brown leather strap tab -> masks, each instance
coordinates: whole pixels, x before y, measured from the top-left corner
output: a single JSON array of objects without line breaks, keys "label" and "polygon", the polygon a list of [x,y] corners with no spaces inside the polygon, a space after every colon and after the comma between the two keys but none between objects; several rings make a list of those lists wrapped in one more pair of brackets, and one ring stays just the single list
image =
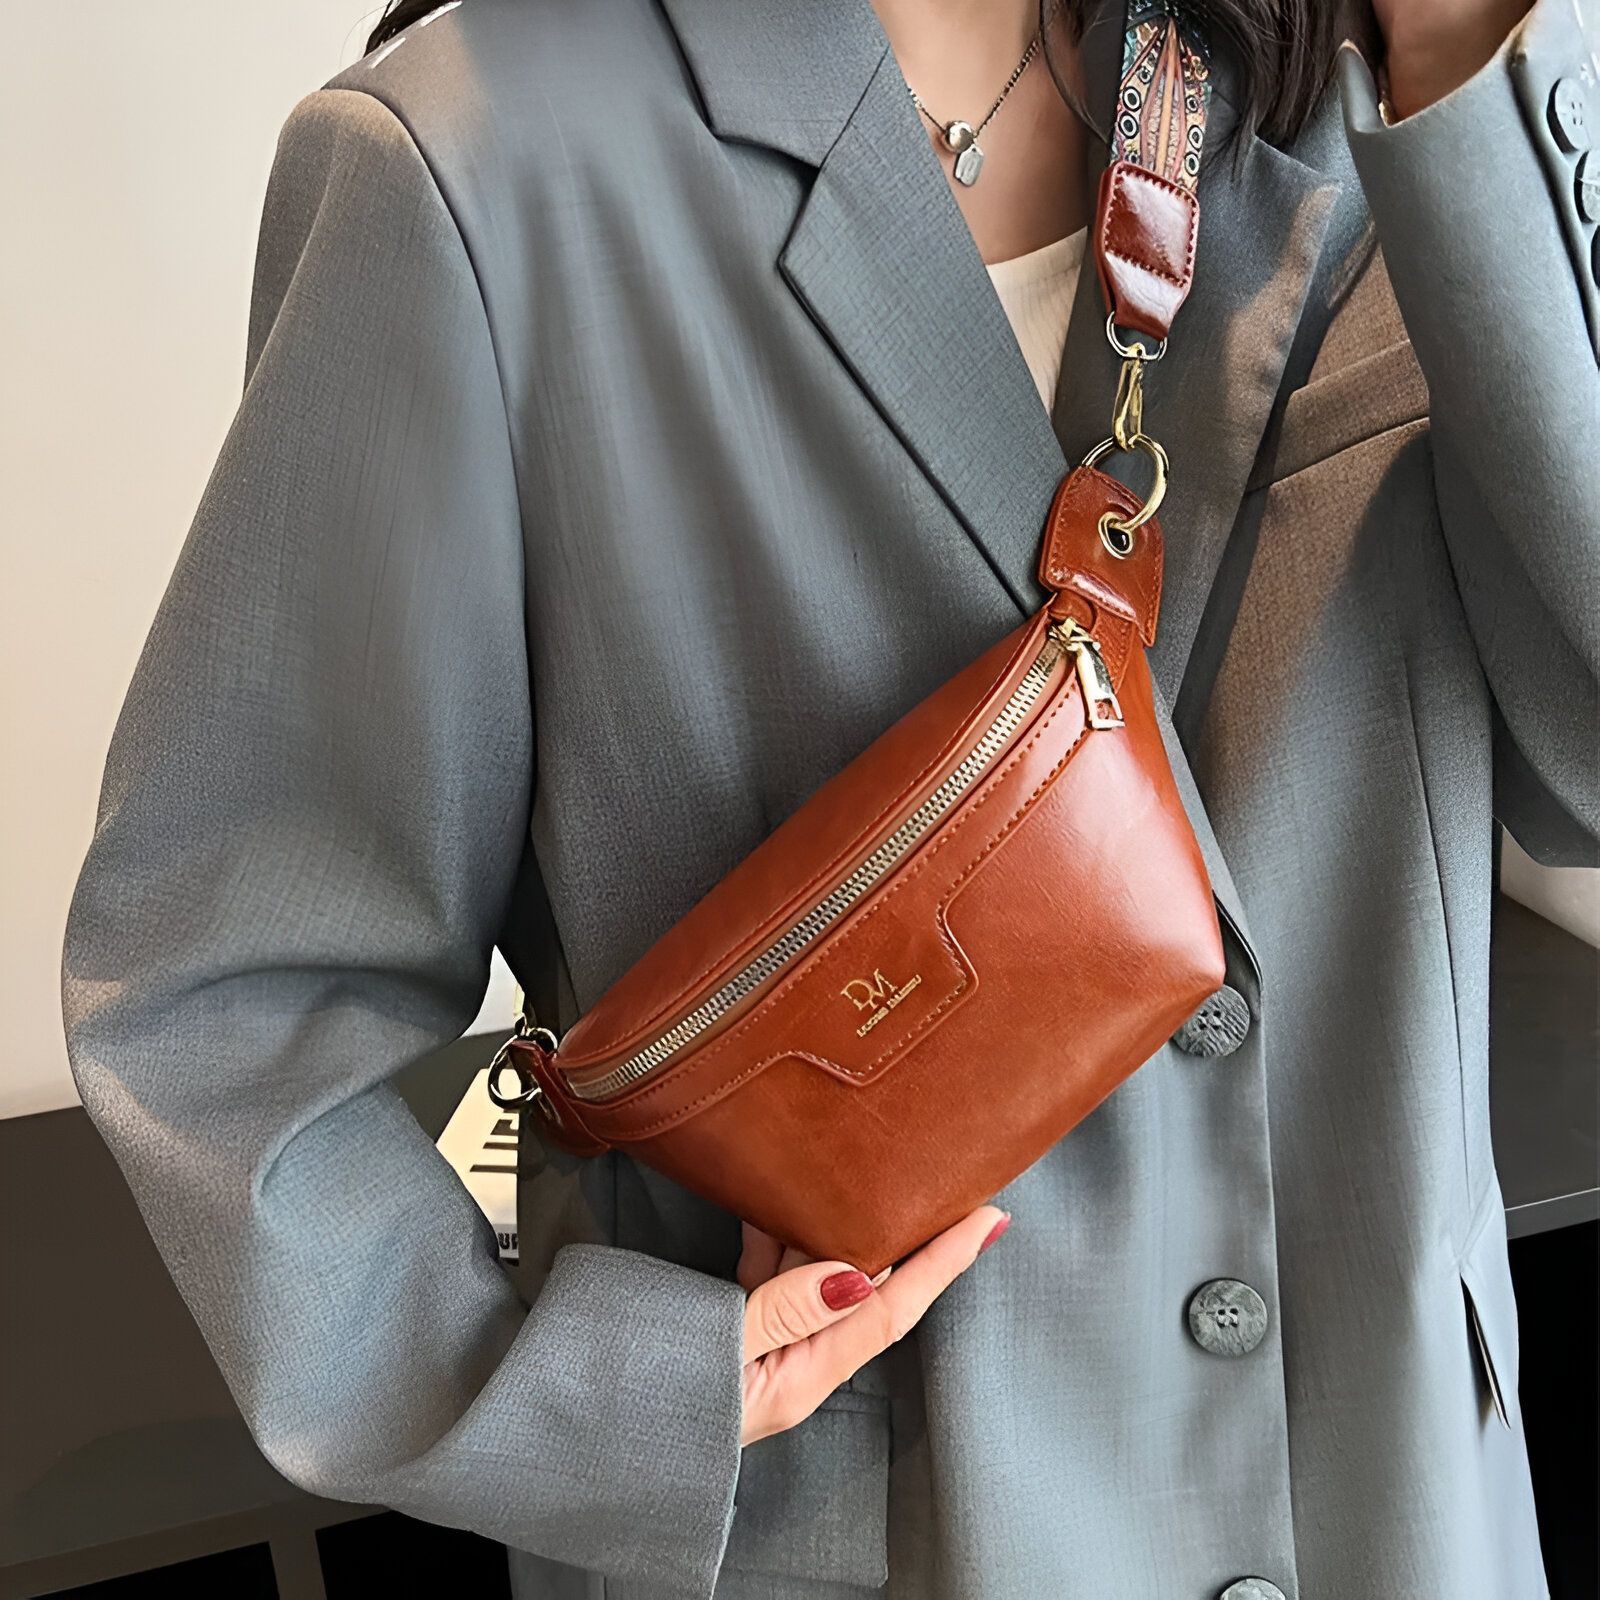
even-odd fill
[{"label": "brown leather strap tab", "polygon": [[1199,20],[1172,0],[1127,0],[1122,71],[1111,141],[1111,160],[1100,182],[1094,244],[1098,272],[1113,327],[1164,341],[1192,282],[1198,215],[1196,194],[1211,91],[1210,56]]},{"label": "brown leather strap tab", "polygon": [[[1079,466],[1065,475],[1057,489],[1046,521],[1038,572],[1040,582],[1060,597],[1071,593],[1091,602],[1097,608],[1133,623],[1146,646],[1154,644],[1160,601],[1164,553],[1159,524],[1153,519],[1134,531],[1132,552],[1125,557],[1115,556],[1100,535],[1100,517],[1109,512],[1126,519],[1139,508],[1139,499],[1120,482],[1094,468]],[[1055,604],[1051,605],[1051,615],[1066,614]]]},{"label": "brown leather strap tab", "polygon": [[1116,327],[1164,340],[1192,284],[1198,224],[1198,203],[1192,190],[1124,159],[1107,166],[1099,185],[1094,250],[1097,270],[1108,310]]}]

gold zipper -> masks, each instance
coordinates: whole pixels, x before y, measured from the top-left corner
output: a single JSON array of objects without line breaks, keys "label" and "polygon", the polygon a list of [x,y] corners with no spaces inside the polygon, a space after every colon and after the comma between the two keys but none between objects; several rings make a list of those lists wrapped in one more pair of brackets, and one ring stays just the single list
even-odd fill
[{"label": "gold zipper", "polygon": [[769,946],[672,1027],[600,1077],[567,1085],[574,1098],[589,1102],[606,1099],[651,1077],[676,1053],[715,1024],[797,956],[875,886],[941,820],[993,762],[1040,699],[1063,652],[1073,653],[1090,726],[1097,728],[1121,726],[1121,714],[1105,663],[1093,637],[1072,618],[1049,625],[1044,644],[1003,706],[968,753],[927,798],[852,871]]}]

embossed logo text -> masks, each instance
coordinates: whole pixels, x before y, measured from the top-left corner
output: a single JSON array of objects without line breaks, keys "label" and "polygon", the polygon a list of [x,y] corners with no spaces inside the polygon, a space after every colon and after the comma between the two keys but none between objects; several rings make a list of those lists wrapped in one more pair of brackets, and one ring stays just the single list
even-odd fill
[{"label": "embossed logo text", "polygon": [[917,973],[904,983],[897,986],[876,967],[870,979],[860,978],[848,982],[840,992],[854,1004],[858,1011],[870,1011],[871,1015],[856,1029],[858,1036],[864,1036],[888,1015],[890,1011],[918,986],[922,980],[922,975]]}]

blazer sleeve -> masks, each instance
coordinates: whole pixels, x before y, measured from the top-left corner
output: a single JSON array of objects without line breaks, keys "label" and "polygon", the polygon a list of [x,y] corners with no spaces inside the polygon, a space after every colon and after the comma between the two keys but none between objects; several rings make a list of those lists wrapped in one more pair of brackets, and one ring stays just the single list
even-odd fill
[{"label": "blazer sleeve", "polygon": [[1531,855],[1551,866],[1600,863],[1600,761],[1596,760],[1597,688],[1600,676],[1600,417],[1600,247],[1580,201],[1577,178],[1581,155],[1600,173],[1600,91],[1585,80],[1582,12],[1567,0],[1539,0],[1488,64],[1452,94],[1389,127],[1381,120],[1371,74],[1353,46],[1342,49],[1339,67],[1348,136],[1406,327],[1429,387],[1437,499],[1459,591],[1496,706],[1496,814]]},{"label": "blazer sleeve", "polygon": [[465,247],[420,152],[391,110],[361,91],[318,89],[288,114],[272,168],[260,235],[243,394],[142,651],[109,745],[94,834],[70,906],[61,971],[70,1064],[85,1107],[119,1163],[161,1253],[266,1457],[307,1490],[467,1528],[557,1560],[691,1596],[710,1595],[731,1521],[739,1459],[743,1294],[735,1284],[615,1247],[566,1245],[530,1309],[497,1263],[491,1228],[388,1081],[398,1069],[461,1035],[478,1010],[529,820],[532,749],[521,522],[502,392],[486,313]]}]

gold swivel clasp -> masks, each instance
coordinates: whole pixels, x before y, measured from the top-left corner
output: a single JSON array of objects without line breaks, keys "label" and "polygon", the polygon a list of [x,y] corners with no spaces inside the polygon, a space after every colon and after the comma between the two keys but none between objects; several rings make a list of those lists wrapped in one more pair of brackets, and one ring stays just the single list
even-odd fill
[{"label": "gold swivel clasp", "polygon": [[1140,509],[1126,519],[1109,510],[1099,518],[1099,534],[1107,551],[1120,560],[1133,551],[1135,531],[1155,515],[1167,489],[1169,462],[1163,447],[1143,431],[1143,373],[1145,364],[1160,360],[1166,349],[1165,338],[1148,350],[1138,343],[1124,342],[1119,336],[1113,319],[1108,316],[1105,332],[1113,349],[1122,359],[1113,411],[1112,435],[1095,446],[1084,458],[1083,466],[1094,467],[1112,451],[1145,453],[1153,468],[1153,482]]}]

